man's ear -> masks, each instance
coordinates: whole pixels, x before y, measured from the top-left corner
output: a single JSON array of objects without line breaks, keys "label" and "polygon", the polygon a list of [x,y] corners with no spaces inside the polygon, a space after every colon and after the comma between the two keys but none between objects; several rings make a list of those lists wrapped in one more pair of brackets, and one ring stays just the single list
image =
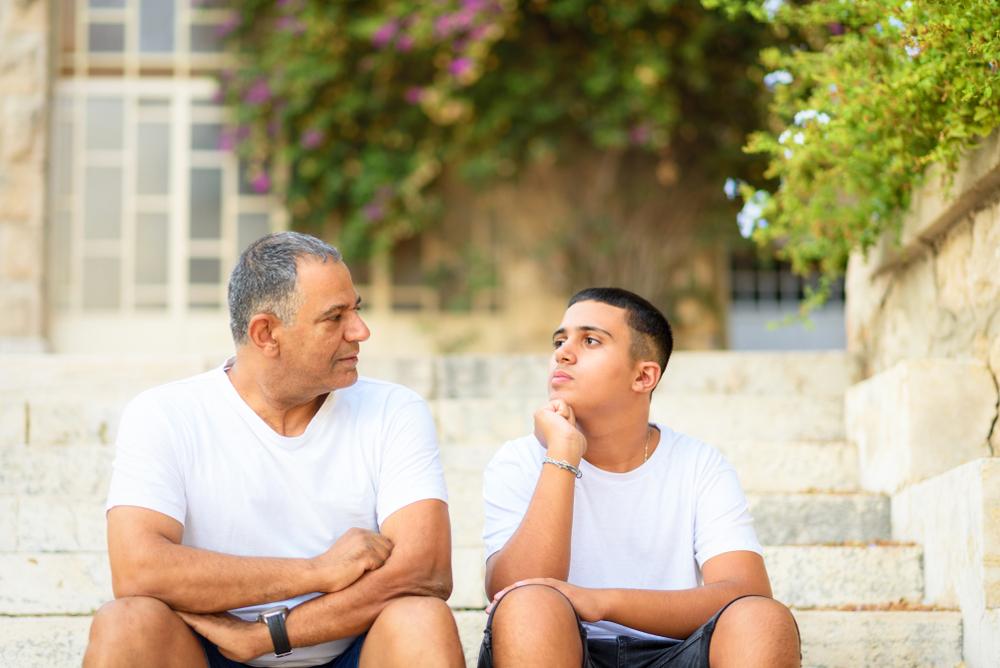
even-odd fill
[{"label": "man's ear", "polygon": [[650,361],[638,361],[636,376],[633,381],[632,388],[636,392],[648,394],[654,390],[660,380],[661,374],[660,366],[656,362]]},{"label": "man's ear", "polygon": [[251,318],[248,325],[248,343],[266,356],[271,357],[277,356],[280,347],[275,335],[281,326],[281,321],[272,314],[266,313],[258,313]]}]

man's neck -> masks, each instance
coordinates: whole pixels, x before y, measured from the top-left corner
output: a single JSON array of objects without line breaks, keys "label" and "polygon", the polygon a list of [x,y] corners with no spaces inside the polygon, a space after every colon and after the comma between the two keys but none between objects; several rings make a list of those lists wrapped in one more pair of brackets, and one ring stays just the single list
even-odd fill
[{"label": "man's neck", "polygon": [[269,381],[266,374],[251,361],[237,357],[236,361],[227,371],[228,378],[244,402],[272,429],[281,436],[292,437],[301,435],[324,402],[326,394],[311,397],[305,396],[292,396],[282,391],[282,383]]},{"label": "man's neck", "polygon": [[614,415],[577,417],[577,423],[587,440],[587,448],[584,458],[591,464],[604,470],[619,473],[630,471],[642,465],[655,449],[659,442],[659,432],[649,426],[648,410],[637,410],[631,411],[623,411]]}]

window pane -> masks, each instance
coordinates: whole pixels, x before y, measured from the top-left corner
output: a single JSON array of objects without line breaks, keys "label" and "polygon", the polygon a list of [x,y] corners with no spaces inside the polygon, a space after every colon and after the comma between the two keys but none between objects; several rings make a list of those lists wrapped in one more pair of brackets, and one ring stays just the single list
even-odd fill
[{"label": "window pane", "polygon": [[140,51],[146,53],[170,53],[174,47],[174,0],[142,0],[140,7]]},{"label": "window pane", "polygon": [[221,232],[222,182],[222,173],[220,169],[210,168],[196,168],[191,170],[190,207],[190,238],[195,239],[219,239]]},{"label": "window pane", "polygon": [[136,224],[136,244],[135,279],[138,284],[165,284],[167,280],[167,258],[169,245],[168,232],[168,217],[164,214],[138,214]]},{"label": "window pane", "polygon": [[215,123],[194,123],[191,128],[191,148],[194,150],[208,150],[215,151],[220,150],[220,145],[222,129],[222,125]]},{"label": "window pane", "polygon": [[117,167],[87,167],[86,174],[84,236],[88,239],[117,239],[121,236],[122,169]]},{"label": "window pane", "polygon": [[218,53],[222,51],[222,44],[217,32],[219,28],[213,24],[192,24],[190,28],[190,47],[192,52],[197,53]]},{"label": "window pane", "polygon": [[163,123],[140,123],[137,130],[138,134],[137,149],[137,193],[142,194],[166,194],[169,190],[170,162],[170,126]]},{"label": "window pane", "polygon": [[89,6],[92,8],[123,8],[126,4],[126,0],[89,0]]},{"label": "window pane", "polygon": [[125,39],[125,30],[123,24],[115,23],[93,23],[88,26],[89,44],[89,51],[92,53],[119,53],[124,51]]},{"label": "window pane", "polygon": [[86,131],[86,146],[88,150],[121,150],[123,141],[123,103],[121,98],[88,98],[86,106]]},{"label": "window pane", "polygon": [[118,308],[121,300],[120,289],[120,260],[116,258],[85,258],[83,268],[83,305],[85,309]]},{"label": "window pane", "polygon": [[189,283],[194,284],[199,284],[218,285],[221,281],[221,260],[212,258],[191,258],[189,261]]},{"label": "window pane", "polygon": [[238,227],[237,238],[238,245],[237,252],[242,253],[250,243],[270,232],[269,216],[267,214],[255,213],[245,213],[238,216]]}]

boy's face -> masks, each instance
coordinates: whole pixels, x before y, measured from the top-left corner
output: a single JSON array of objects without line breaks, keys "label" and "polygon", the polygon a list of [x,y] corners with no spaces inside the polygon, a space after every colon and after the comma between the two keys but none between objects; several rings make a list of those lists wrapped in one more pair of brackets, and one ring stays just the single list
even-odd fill
[{"label": "boy's face", "polygon": [[578,414],[590,408],[607,407],[628,398],[640,365],[631,355],[632,333],[626,322],[626,310],[596,301],[582,301],[569,307],[553,336],[554,351],[550,363],[549,398],[565,400]]}]

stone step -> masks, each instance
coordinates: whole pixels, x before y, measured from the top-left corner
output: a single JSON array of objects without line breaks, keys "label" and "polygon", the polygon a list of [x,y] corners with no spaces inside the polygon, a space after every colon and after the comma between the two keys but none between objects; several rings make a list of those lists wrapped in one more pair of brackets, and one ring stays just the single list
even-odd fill
[{"label": "stone step", "polygon": [[59,495],[77,497],[104,498],[107,494],[114,448],[106,445],[52,446],[18,446],[0,447],[0,495]]},{"label": "stone step", "polygon": [[[709,393],[838,397],[860,376],[856,362],[844,352],[696,352],[678,351],[672,355],[659,390],[669,393]],[[490,397],[507,397],[513,394],[545,397],[549,355],[448,355],[433,357],[389,357],[367,356],[362,347],[361,374],[407,385],[429,398]],[[216,354],[132,355],[42,354],[0,355],[0,390],[70,387],[92,389],[95,385],[129,387],[137,390],[198,373],[221,364],[231,352],[219,350]]]},{"label": "stone step", "polygon": [[[962,627],[959,613],[948,611],[869,611],[795,610],[795,614],[802,635],[803,667],[808,668],[926,668],[950,668],[962,662]],[[0,621],[0,665],[22,668],[61,668],[79,665],[86,647],[90,616],[8,617]],[[480,610],[455,610],[454,614],[460,634],[468,668],[475,668],[487,614]]]},{"label": "stone step", "polygon": [[[747,495],[759,538],[764,544],[789,545],[887,540],[891,538],[889,500],[885,497],[867,494],[806,494],[765,493]],[[0,493],[0,551],[42,552],[97,551],[105,549],[105,520],[104,505],[106,485],[100,484],[94,494],[82,495],[59,493]],[[448,467],[446,473],[454,546],[475,547],[481,543],[483,516],[480,473]],[[46,469],[46,486],[61,489],[86,482],[80,476],[63,478]],[[106,457],[108,448],[101,448],[100,455]]]},{"label": "stone step", "polygon": [[[918,603],[922,600],[922,583],[921,548],[910,545],[811,545],[807,546],[765,546],[765,559],[775,598],[794,607],[831,607],[847,605],[884,605],[901,602]],[[479,546],[454,546],[452,560],[455,587],[449,603],[456,608],[476,608],[485,606],[483,549]]]},{"label": "stone step", "polygon": [[[651,419],[711,443],[749,441],[791,442],[800,441],[844,441],[843,402],[841,398],[707,394],[656,394],[652,399]],[[500,443],[532,432],[532,415],[541,403],[536,399],[525,397],[438,399],[431,402],[441,443],[451,445],[469,442]]]},{"label": "stone step", "polygon": [[[916,546],[777,546],[765,548],[765,557],[776,598],[790,605],[801,607],[828,607],[846,605],[881,605],[899,602],[919,602],[922,590],[921,551]],[[0,552],[0,615],[89,614],[111,596],[109,567],[105,552],[44,553],[40,552]],[[454,593],[448,603],[457,608],[480,608],[485,606],[482,547],[458,547],[453,548]]]}]

